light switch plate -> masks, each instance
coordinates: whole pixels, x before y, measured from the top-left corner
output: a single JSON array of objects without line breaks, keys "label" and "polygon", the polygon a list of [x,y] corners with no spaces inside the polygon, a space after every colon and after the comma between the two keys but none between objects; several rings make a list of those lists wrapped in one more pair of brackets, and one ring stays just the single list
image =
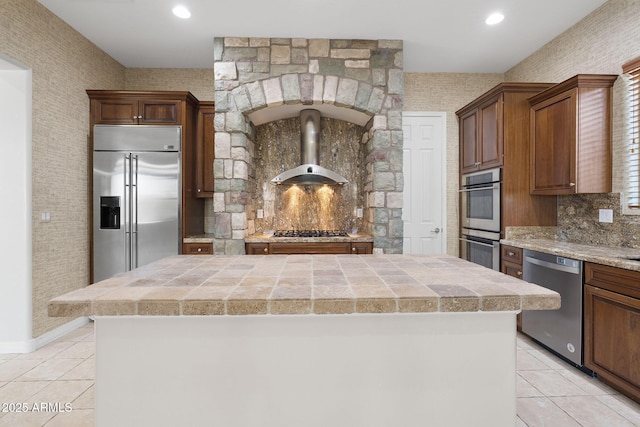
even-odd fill
[{"label": "light switch plate", "polygon": [[356,213],[357,218],[362,218],[363,216],[363,209],[361,208],[357,208]]},{"label": "light switch plate", "polygon": [[258,219],[262,219],[264,216],[264,214],[263,209],[257,209],[257,215],[256,215]]},{"label": "light switch plate", "polygon": [[599,222],[608,223],[612,223],[613,221],[613,210],[611,209],[600,209],[599,212]]}]

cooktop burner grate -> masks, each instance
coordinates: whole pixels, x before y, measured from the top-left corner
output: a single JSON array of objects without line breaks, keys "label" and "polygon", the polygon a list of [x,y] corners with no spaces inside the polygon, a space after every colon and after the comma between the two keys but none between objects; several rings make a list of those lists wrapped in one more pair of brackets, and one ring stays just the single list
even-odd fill
[{"label": "cooktop burner grate", "polygon": [[273,237],[347,237],[348,235],[346,231],[336,230],[278,230],[274,232]]}]

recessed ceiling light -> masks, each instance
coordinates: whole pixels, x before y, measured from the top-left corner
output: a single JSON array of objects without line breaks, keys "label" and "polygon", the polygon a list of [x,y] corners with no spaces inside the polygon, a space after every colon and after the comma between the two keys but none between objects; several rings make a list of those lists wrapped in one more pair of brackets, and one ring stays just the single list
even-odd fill
[{"label": "recessed ceiling light", "polygon": [[181,5],[177,5],[179,6],[175,6],[172,10],[173,14],[178,17],[184,19],[188,19],[191,15],[190,11],[185,7]]},{"label": "recessed ceiling light", "polygon": [[489,15],[485,22],[488,25],[494,25],[499,23],[503,21],[504,17],[504,15],[498,12],[496,12]]}]

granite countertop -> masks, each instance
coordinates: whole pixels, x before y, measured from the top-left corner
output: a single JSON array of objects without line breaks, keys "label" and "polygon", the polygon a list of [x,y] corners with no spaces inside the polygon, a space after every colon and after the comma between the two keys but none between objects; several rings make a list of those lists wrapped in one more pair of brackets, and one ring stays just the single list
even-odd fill
[{"label": "granite countertop", "polygon": [[188,236],[183,238],[183,243],[213,243],[214,239],[214,238],[213,234],[201,234],[203,235],[198,235]]},{"label": "granite countertop", "polygon": [[247,243],[315,243],[338,242],[373,242],[373,236],[365,234],[348,234],[348,236],[340,237],[274,237],[270,234],[255,234],[245,237],[244,241]]},{"label": "granite countertop", "polygon": [[448,255],[274,255],[270,256],[176,255],[52,299],[48,307],[50,317],[133,315],[172,315],[322,314],[421,312],[466,312],[558,309],[560,305],[560,296],[552,291]]},{"label": "granite countertop", "polygon": [[520,239],[504,239],[500,241],[501,244],[553,254],[569,258],[636,271],[640,271],[640,261],[630,260],[627,258],[640,257],[640,249],[634,248],[629,248],[587,245],[551,239],[541,238],[524,238]]}]

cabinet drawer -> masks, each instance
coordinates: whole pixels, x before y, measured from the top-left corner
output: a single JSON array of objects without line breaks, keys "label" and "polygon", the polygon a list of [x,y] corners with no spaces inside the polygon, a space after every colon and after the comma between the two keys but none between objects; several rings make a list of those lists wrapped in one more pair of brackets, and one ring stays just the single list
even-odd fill
[{"label": "cabinet drawer", "polygon": [[188,255],[209,255],[213,254],[213,245],[210,243],[183,243],[183,254]]},{"label": "cabinet drawer", "polygon": [[506,245],[501,245],[501,256],[503,261],[509,261],[507,262],[518,264],[522,267],[523,259],[523,252],[522,248],[515,247]]},{"label": "cabinet drawer", "polygon": [[640,272],[592,263],[585,263],[585,283],[593,286],[602,288],[614,292],[640,299]]},{"label": "cabinet drawer", "polygon": [[523,272],[522,271],[522,264],[517,264],[506,261],[503,260],[501,272],[510,276],[520,279],[522,279]]}]

